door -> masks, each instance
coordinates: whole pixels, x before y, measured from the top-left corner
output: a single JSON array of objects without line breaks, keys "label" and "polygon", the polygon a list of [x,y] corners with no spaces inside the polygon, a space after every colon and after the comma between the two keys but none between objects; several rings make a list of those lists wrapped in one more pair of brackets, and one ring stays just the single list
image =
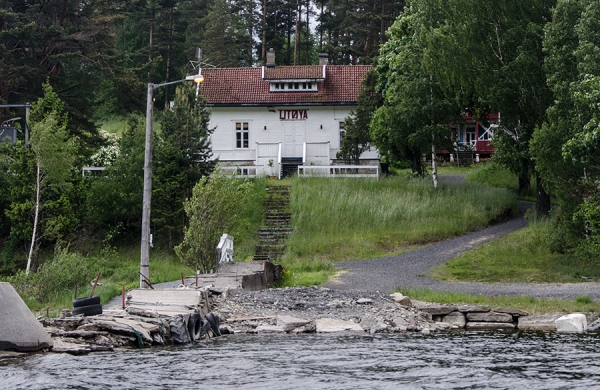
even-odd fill
[{"label": "door", "polygon": [[283,137],[283,157],[303,157],[303,145],[305,141],[305,121],[282,121]]}]

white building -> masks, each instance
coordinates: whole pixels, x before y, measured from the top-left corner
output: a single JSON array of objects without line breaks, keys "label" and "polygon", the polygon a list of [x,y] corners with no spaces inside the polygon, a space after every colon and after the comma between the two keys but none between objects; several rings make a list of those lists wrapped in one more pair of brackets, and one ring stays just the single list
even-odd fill
[{"label": "white building", "polygon": [[[254,68],[225,68],[203,69],[202,95],[211,109],[210,127],[215,129],[211,139],[214,158],[218,158],[222,166],[237,170],[240,174],[257,175],[278,175],[285,169],[295,172],[298,166],[328,166],[339,163],[335,155],[339,151],[344,131],[344,120],[355,108],[362,81],[370,66],[328,66],[326,56],[320,55],[320,65],[275,67],[274,52],[269,51],[267,66]],[[379,155],[373,147],[361,157],[366,164],[378,162]]]}]

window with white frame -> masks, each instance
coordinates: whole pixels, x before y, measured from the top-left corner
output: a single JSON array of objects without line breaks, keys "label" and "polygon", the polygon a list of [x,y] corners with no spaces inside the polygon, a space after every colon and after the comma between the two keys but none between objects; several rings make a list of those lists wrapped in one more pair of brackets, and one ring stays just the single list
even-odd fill
[{"label": "window with white frame", "polygon": [[249,122],[235,122],[236,144],[236,148],[240,149],[244,149],[249,148]]},{"label": "window with white frame", "polygon": [[340,121],[339,124],[339,131],[340,149],[341,149],[346,130],[345,129],[345,123],[344,121]]},{"label": "window with white frame", "polygon": [[299,92],[303,92],[310,91],[314,92],[318,91],[317,85],[317,81],[294,81],[290,82],[270,82],[270,92],[292,92],[294,91]]}]

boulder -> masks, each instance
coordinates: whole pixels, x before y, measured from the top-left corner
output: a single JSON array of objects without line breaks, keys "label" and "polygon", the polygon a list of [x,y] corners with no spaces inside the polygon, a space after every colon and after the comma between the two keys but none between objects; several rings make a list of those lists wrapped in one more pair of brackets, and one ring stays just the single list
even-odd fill
[{"label": "boulder", "polygon": [[488,322],[509,323],[513,323],[513,317],[511,314],[503,313],[498,313],[491,311],[492,312],[480,313],[467,313],[466,315],[468,321],[479,322]]},{"label": "boulder", "polygon": [[580,313],[573,313],[568,315],[563,316],[555,320],[556,330],[559,333],[582,333],[586,331],[587,327],[587,320],[585,315]]},{"label": "boulder", "polygon": [[390,295],[395,302],[403,306],[411,307],[413,306],[412,302],[410,298],[400,293],[394,293]]},{"label": "boulder", "polygon": [[408,326],[415,325],[415,321],[413,319],[412,323],[407,320],[406,318],[399,316],[397,317],[395,317],[392,321],[392,326],[397,327],[406,327]]},{"label": "boulder", "polygon": [[360,332],[364,332],[363,328],[358,324],[351,321],[347,321],[343,320],[328,318],[316,319],[316,329],[317,333],[347,332],[349,331],[352,332],[356,331]]},{"label": "boulder", "polygon": [[370,316],[361,318],[360,326],[367,332],[371,333],[371,334],[387,332],[391,327],[381,320]]},{"label": "boulder", "polygon": [[361,298],[356,301],[357,304],[365,305],[372,304],[373,302],[373,300],[368,298]]},{"label": "boulder", "polygon": [[53,341],[40,323],[26,305],[18,294],[10,284],[5,282],[0,282],[0,350],[29,351],[35,351],[53,347]]},{"label": "boulder", "polygon": [[295,317],[284,315],[277,315],[277,326],[281,327],[285,333],[290,332],[295,329],[303,326],[309,323],[311,321],[300,319]]},{"label": "boulder", "polygon": [[589,325],[587,329],[588,332],[596,332],[600,331],[600,318]]},{"label": "boulder", "polygon": [[464,328],[466,324],[466,319],[465,314],[464,314],[460,312],[453,312],[443,317],[442,322],[458,328]]}]

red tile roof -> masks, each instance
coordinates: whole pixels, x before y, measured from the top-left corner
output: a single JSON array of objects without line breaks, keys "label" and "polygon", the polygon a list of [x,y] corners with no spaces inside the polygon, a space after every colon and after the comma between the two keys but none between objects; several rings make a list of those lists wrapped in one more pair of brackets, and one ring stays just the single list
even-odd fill
[{"label": "red tile roof", "polygon": [[265,80],[282,80],[305,79],[319,80],[323,79],[323,67],[317,65],[309,66],[283,66],[270,68],[268,67],[265,68]]},{"label": "red tile roof", "polygon": [[[362,65],[348,66],[339,66],[327,65],[326,70],[326,77],[324,81],[318,81],[318,92],[269,92],[269,82],[263,79],[263,68],[224,68],[202,69],[204,81],[201,85],[201,95],[206,99],[209,106],[221,106],[256,105],[260,106],[277,105],[344,105],[355,104],[360,90],[361,83],[366,72],[373,67]],[[277,68],[265,68],[265,75],[274,76],[278,79],[294,75],[299,78],[303,75],[314,74],[317,67],[320,73],[318,78],[322,78],[322,66],[300,66],[288,67],[282,66]]]}]

